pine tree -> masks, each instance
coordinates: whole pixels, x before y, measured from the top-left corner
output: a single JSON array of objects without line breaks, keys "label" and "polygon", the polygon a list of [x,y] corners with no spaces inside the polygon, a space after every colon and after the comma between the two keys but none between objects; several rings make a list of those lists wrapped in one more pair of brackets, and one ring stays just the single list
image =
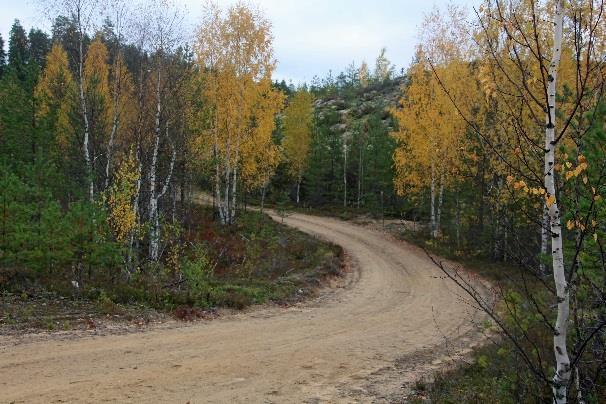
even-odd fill
[{"label": "pine tree", "polygon": [[32,150],[30,141],[32,137],[32,100],[31,95],[27,90],[15,70],[9,69],[4,75],[0,83],[0,157],[12,166],[18,166],[24,163],[32,163]]},{"label": "pine tree", "polygon": [[394,67],[391,63],[386,56],[386,48],[382,48],[379,55],[376,60],[374,75],[374,79],[378,82],[383,82],[392,78],[394,74]]},{"label": "pine tree", "polygon": [[25,80],[25,70],[29,57],[29,42],[26,33],[19,20],[16,19],[13,24],[9,33],[9,45],[8,62],[9,68],[15,71],[20,80]]},{"label": "pine tree", "polygon": [[28,34],[29,50],[29,63],[33,63],[37,65],[39,69],[43,69],[45,64],[45,60],[46,56],[50,50],[51,44],[49,36],[44,32],[39,29],[34,29],[32,28]]}]

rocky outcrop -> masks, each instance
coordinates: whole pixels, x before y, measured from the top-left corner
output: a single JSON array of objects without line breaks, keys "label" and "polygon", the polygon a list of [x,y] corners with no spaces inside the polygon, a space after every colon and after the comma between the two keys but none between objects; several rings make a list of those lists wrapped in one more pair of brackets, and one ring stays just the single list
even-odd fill
[{"label": "rocky outcrop", "polygon": [[373,115],[381,119],[386,128],[392,130],[392,121],[389,110],[398,107],[402,92],[401,88],[405,83],[405,77],[400,77],[386,83],[372,85],[365,88],[360,88],[341,91],[337,94],[318,99],[314,103],[319,121],[329,120],[330,130],[336,134],[344,135],[346,133],[351,133]]}]

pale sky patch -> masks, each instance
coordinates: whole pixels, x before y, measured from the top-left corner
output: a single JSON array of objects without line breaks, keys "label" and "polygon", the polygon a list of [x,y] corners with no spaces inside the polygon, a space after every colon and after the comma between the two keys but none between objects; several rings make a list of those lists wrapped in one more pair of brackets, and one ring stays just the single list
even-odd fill
[{"label": "pale sky patch", "polygon": [[[335,76],[353,62],[359,66],[364,59],[372,69],[376,57],[382,47],[387,47],[387,57],[395,64],[398,71],[408,66],[413,58],[417,36],[417,29],[426,14],[435,6],[444,7],[450,2],[470,8],[479,4],[479,0],[438,0],[432,1],[386,0],[259,0],[254,2],[259,5],[273,25],[275,54],[279,64],[273,78],[298,83],[305,81],[310,82],[314,75],[324,77],[331,69]],[[0,33],[6,42],[13,19],[18,18],[27,31],[33,26],[50,32],[50,21],[40,13],[37,1],[0,0]],[[202,0],[174,0],[186,9],[185,29],[193,33],[202,16]],[[226,7],[238,0],[218,0],[220,5]]]}]

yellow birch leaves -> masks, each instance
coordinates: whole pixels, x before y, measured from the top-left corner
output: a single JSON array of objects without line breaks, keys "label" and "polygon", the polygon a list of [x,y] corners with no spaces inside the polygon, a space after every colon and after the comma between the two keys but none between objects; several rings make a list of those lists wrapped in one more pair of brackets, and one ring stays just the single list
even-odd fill
[{"label": "yellow birch leaves", "polygon": [[119,242],[125,242],[130,234],[137,229],[137,217],[133,207],[133,201],[136,195],[137,189],[137,183],[139,179],[139,174],[134,153],[130,152],[121,163],[115,175],[114,181],[105,195],[108,209],[108,221],[116,239]]},{"label": "yellow birch leaves", "polygon": [[313,119],[313,97],[309,92],[304,89],[300,89],[294,95],[285,111],[283,120],[284,132],[284,138],[283,142],[284,152],[289,163],[289,171],[292,177],[300,180],[305,170],[308,156],[311,139],[311,134]]}]

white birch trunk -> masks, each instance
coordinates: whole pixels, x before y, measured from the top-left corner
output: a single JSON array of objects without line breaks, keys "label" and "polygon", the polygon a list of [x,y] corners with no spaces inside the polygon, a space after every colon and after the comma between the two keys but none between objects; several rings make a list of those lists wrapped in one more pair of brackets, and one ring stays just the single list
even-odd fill
[{"label": "white birch trunk", "polygon": [[150,236],[149,255],[151,260],[155,262],[158,258],[159,250],[159,219],[157,210],[158,208],[158,200],[156,196],[156,173],[158,156],[161,130],[160,126],[161,110],[161,93],[160,89],[161,71],[161,65],[158,66],[156,89],[156,106],[155,129],[155,133],[154,146],[152,155],[152,159],[150,167],[150,191],[149,208],[150,230]]},{"label": "white birch trunk", "polygon": [[[160,240],[161,232],[158,207],[159,201],[166,193],[168,191],[172,177],[176,156],[176,150],[173,145],[172,150],[172,154],[169,169],[161,190],[155,197],[152,205],[154,210],[154,214],[150,224],[152,228],[150,232],[154,238],[150,240],[150,258],[155,261],[159,259],[160,253]],[[166,137],[169,138],[168,122],[166,128]]]},{"label": "white birch trunk", "polygon": [[89,145],[90,129],[89,125],[86,98],[84,92],[84,75],[83,77],[84,53],[83,45],[84,39],[84,34],[82,26],[81,13],[80,6],[77,9],[77,16],[79,35],[78,65],[79,97],[82,116],[84,125],[83,146],[83,151],[86,167],[89,192],[89,198],[90,202],[94,202],[94,186],[92,162],[90,154]]},{"label": "white birch trunk", "polygon": [[[173,172],[174,170],[174,166],[176,159],[176,151],[175,147],[171,144],[172,151],[171,160],[169,166],[169,170],[160,193],[157,195],[156,199],[158,200],[164,196],[168,190],[172,177]],[[166,129],[166,134],[168,140],[169,136],[168,124],[167,122]]]},{"label": "white birch trunk", "polygon": [[554,203],[547,204],[550,219],[553,272],[557,297],[557,316],[553,340],[555,358],[556,362],[556,369],[553,379],[553,402],[558,404],[567,403],[567,389],[571,374],[570,361],[567,350],[567,333],[569,313],[569,292],[565,272],[563,250],[562,227],[556,192],[554,171],[555,163],[555,150],[556,146],[555,135],[557,74],[560,62],[563,30],[563,0],[558,0],[556,4],[554,23],[554,31],[553,52],[548,73],[548,110],[546,115],[544,180],[547,197]]},{"label": "white birch trunk", "polygon": [[[137,151],[136,153],[138,165],[138,177],[136,185],[136,190],[133,203],[133,212],[136,219],[136,223],[140,224],[141,220],[139,210],[143,178],[142,143],[141,141],[143,128],[143,77],[144,77],[142,64],[140,64],[139,69],[138,108],[138,113],[136,133],[136,141]],[[128,261],[129,273],[133,273],[135,269],[134,263],[136,254],[134,250],[138,250],[138,246],[139,242],[134,231],[130,233],[129,248],[129,257]]]},{"label": "white birch trunk", "polygon": [[296,200],[297,206],[300,202],[300,189],[301,181],[302,181],[301,177],[299,177],[297,183]]},{"label": "white birch trunk", "polygon": [[[142,177],[143,165],[140,156],[140,145],[139,143],[137,152],[138,168],[138,175],[136,185],[136,190],[135,194],[132,208],[134,215],[136,223],[139,223],[139,204],[140,194],[142,183]],[[129,239],[129,245],[128,268],[129,274],[135,271],[133,265],[135,251],[134,253],[135,239],[135,231],[131,231]]]},{"label": "white birch trunk", "polygon": [[[541,232],[541,248],[540,253],[541,251],[542,260],[548,253],[549,239],[549,234],[550,220],[549,211],[544,204],[542,223]],[[539,268],[540,274],[546,274],[546,269],[545,264],[541,261]]]},{"label": "white birch trunk", "polygon": [[214,201],[215,207],[219,213],[219,217],[222,224],[226,224],[226,218],[222,207],[221,186],[221,166],[219,157],[218,130],[218,118],[215,111],[214,119],[213,138],[213,149],[215,161],[215,192]]}]

